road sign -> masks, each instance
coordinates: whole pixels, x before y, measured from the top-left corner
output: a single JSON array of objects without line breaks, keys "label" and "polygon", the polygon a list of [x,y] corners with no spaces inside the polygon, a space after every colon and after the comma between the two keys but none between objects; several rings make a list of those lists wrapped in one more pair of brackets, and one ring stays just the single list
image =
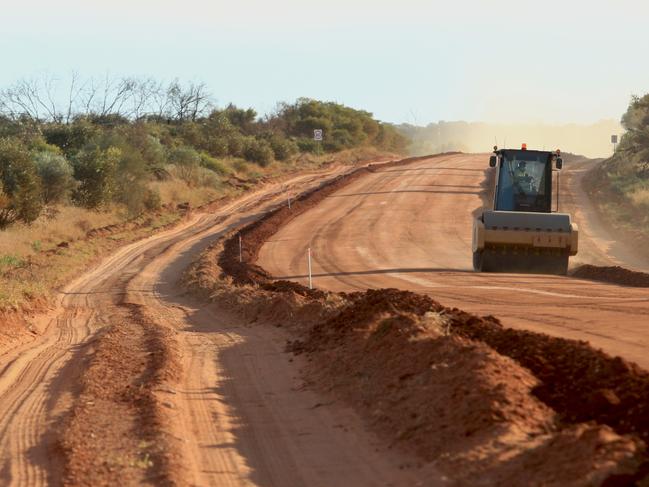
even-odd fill
[{"label": "road sign", "polygon": [[616,135],[611,135],[611,143],[616,144],[617,144],[618,140],[618,136]]},{"label": "road sign", "polygon": [[314,129],[314,140],[317,141],[322,141],[323,139],[323,130],[321,129]]}]

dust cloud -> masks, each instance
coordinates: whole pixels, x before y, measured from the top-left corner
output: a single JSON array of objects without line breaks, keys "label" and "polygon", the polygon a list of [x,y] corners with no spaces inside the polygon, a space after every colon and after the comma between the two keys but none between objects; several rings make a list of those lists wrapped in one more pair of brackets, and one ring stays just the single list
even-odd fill
[{"label": "dust cloud", "polygon": [[564,152],[569,152],[593,158],[606,157],[612,155],[611,134],[621,135],[623,130],[619,122],[612,120],[603,120],[593,124],[559,124],[555,125],[527,123],[521,124],[511,124],[476,122],[444,122],[432,123],[424,127],[407,124],[397,125],[398,129],[413,141],[410,150],[413,155],[421,155],[448,151],[477,152],[489,152],[495,144],[501,147],[519,147],[526,142],[529,149],[548,150],[560,149]]}]

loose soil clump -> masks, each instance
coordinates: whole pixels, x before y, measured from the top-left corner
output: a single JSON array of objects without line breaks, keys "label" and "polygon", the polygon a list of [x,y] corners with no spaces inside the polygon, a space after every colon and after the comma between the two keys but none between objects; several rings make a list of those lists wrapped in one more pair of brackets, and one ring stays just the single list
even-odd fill
[{"label": "loose soil clump", "polygon": [[598,266],[585,264],[574,270],[571,274],[574,277],[623,285],[633,287],[649,287],[649,274],[647,273],[629,270],[619,266]]}]

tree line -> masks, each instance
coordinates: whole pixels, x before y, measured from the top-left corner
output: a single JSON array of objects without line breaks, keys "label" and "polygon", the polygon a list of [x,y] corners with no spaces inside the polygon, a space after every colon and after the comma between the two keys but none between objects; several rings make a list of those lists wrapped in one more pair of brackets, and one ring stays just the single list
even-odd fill
[{"label": "tree line", "polygon": [[[281,103],[273,113],[261,117],[252,109],[230,105],[219,109],[204,83],[182,83],[176,80],[166,84],[150,79],[125,78],[81,81],[76,75],[64,90],[51,79],[22,80],[0,91],[0,230],[18,221],[28,223],[35,220],[46,206],[66,203],[93,209],[101,209],[115,204],[124,206],[131,217],[160,206],[160,197],[150,187],[149,182],[177,177],[191,185],[217,186],[244,163],[265,167],[277,161],[281,163],[294,160],[298,154],[332,152],[369,145],[389,152],[404,152],[408,141],[390,125],[375,120],[371,113],[335,103],[302,98],[292,103]],[[313,140],[313,129],[323,129],[323,142]]]}]

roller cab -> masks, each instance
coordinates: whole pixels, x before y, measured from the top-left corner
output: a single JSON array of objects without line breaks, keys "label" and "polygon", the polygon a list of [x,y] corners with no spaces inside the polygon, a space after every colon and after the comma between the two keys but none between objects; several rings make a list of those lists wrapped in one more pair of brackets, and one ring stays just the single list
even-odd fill
[{"label": "roller cab", "polygon": [[578,248],[578,229],[568,213],[558,213],[559,201],[559,171],[563,164],[559,152],[527,150],[525,146],[520,150],[495,148],[489,164],[496,170],[493,210],[485,210],[473,222],[473,266],[476,271],[489,272],[518,272],[567,274],[569,257],[576,255]]}]

